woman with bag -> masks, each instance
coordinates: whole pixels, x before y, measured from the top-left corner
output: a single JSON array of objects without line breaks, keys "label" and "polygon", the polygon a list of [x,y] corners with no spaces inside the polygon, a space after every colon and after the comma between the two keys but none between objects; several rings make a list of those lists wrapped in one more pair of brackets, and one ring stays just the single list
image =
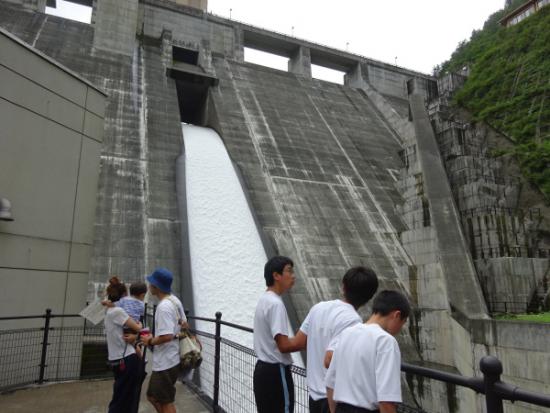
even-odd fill
[{"label": "woman with bag", "polygon": [[[124,340],[125,329],[130,329],[137,333],[141,329],[141,325],[132,319],[122,308],[114,306],[107,309],[104,323],[107,342],[109,365],[113,368],[114,376],[113,395],[109,407],[108,413],[137,413],[139,404],[139,398],[142,376],[140,367],[141,361],[136,353],[134,346]],[[115,276],[110,279],[107,289],[108,298],[113,304],[127,294],[126,286]]]}]

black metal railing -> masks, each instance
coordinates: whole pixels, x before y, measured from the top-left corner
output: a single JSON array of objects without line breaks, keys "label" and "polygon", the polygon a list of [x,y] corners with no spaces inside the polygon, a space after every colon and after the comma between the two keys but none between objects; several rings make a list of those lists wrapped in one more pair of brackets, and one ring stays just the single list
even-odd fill
[{"label": "black metal railing", "polygon": [[[195,330],[203,346],[203,362],[198,371],[198,377],[195,377],[194,384],[203,392],[203,396],[212,407],[213,412],[248,413],[256,410],[253,391],[253,373],[257,358],[255,352],[250,348],[222,336],[222,326],[231,328],[241,332],[248,333],[250,338],[254,329],[222,320],[222,314],[218,312],[215,318],[208,318],[188,316],[189,321],[200,321],[214,325],[209,329],[214,330],[214,334],[200,330]],[[295,413],[309,413],[309,402],[306,378],[306,369],[297,365],[291,365],[291,371],[294,383],[295,397]],[[422,409],[413,406],[401,405],[398,410],[401,413],[425,413]]]},{"label": "black metal railing", "polygon": [[[34,316],[0,317],[0,391],[16,388],[31,384],[41,384],[46,382],[107,377],[112,375],[107,363],[107,351],[103,325],[99,326],[92,326],[78,315],[62,315],[52,314],[51,310],[47,309],[44,314]],[[20,327],[25,323],[30,326],[25,328]]]},{"label": "black metal railing", "polygon": [[[0,317],[0,391],[25,386],[27,384],[110,376],[106,363],[107,356],[105,338],[101,327],[88,325],[77,315],[53,315],[49,309],[42,316]],[[210,404],[214,412],[248,412],[255,411],[252,380],[256,356],[251,348],[222,336],[222,326],[247,334],[250,339],[253,329],[222,320],[222,314],[217,312],[215,318],[189,317],[192,322],[201,323],[213,332],[194,329],[202,344],[203,362],[190,383]],[[402,363],[402,371],[409,377],[427,378],[449,384],[464,387],[485,395],[486,413],[503,413],[503,401],[519,401],[538,406],[550,407],[550,396],[522,390],[515,386],[501,381],[500,377],[503,371],[501,362],[493,356],[485,356],[480,361],[481,377],[468,377],[406,363]],[[309,411],[305,369],[294,365],[291,369],[295,385],[296,413]],[[35,320],[38,326],[29,328],[5,328],[1,323],[21,323],[22,320]],[[400,405],[398,412],[407,413],[424,412],[420,407]],[[149,309],[144,320],[150,324],[155,311]]]}]

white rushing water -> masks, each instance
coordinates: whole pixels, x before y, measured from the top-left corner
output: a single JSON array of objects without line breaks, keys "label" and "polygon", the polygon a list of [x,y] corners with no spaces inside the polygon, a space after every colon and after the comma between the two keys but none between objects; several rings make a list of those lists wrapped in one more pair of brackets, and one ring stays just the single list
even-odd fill
[{"label": "white rushing water", "polygon": [[[215,311],[221,311],[223,320],[252,327],[255,307],[258,299],[266,288],[263,276],[263,268],[267,258],[252,215],[238,178],[221,138],[211,129],[182,124],[184,138],[187,203],[194,306],[194,314],[214,318]],[[222,326],[222,335],[243,345],[252,347],[252,334]],[[196,326],[203,331],[212,331],[212,324],[200,323]]]}]

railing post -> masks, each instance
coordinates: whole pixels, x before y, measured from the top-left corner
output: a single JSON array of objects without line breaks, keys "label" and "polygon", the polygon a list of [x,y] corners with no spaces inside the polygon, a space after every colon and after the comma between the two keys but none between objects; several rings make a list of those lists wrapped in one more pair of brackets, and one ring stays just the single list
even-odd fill
[{"label": "railing post", "polygon": [[221,343],[221,322],[222,312],[216,312],[215,317],[216,321],[215,330],[215,344],[214,367],[214,377],[213,400],[213,412],[215,413],[219,412],[219,392],[220,370]]},{"label": "railing post", "polygon": [[51,316],[51,309],[46,309],[44,328],[43,339],[42,343],[41,358],[39,376],[38,383],[41,384],[44,382],[44,377],[46,365],[46,359],[49,333]]},{"label": "railing post", "polygon": [[140,320],[142,324],[142,327],[146,327],[148,326],[147,319],[147,311],[148,305],[146,301],[144,304],[144,310],[143,315],[141,320]]},{"label": "railing post", "polygon": [[503,370],[501,362],[495,356],[484,356],[480,362],[480,368],[484,378],[486,409],[487,413],[503,413],[503,403],[502,399],[495,391],[494,384],[500,381],[500,375],[502,374]]}]

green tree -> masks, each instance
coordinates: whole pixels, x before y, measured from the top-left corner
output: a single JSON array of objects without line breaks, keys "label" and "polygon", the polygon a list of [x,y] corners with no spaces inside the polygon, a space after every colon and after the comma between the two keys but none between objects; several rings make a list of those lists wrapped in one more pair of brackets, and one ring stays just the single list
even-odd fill
[{"label": "green tree", "polygon": [[482,30],[473,32],[471,39],[460,43],[450,59],[441,65],[441,72],[459,71],[465,65],[470,66],[470,75],[464,86],[455,96],[455,103],[469,110],[476,120],[484,121],[511,138],[516,144],[513,154],[519,159],[523,174],[539,188],[550,200],[550,58],[550,6],[546,7],[518,24],[507,28],[502,27],[498,22],[503,16],[524,1],[507,1],[508,8],[497,12],[490,16]]}]

